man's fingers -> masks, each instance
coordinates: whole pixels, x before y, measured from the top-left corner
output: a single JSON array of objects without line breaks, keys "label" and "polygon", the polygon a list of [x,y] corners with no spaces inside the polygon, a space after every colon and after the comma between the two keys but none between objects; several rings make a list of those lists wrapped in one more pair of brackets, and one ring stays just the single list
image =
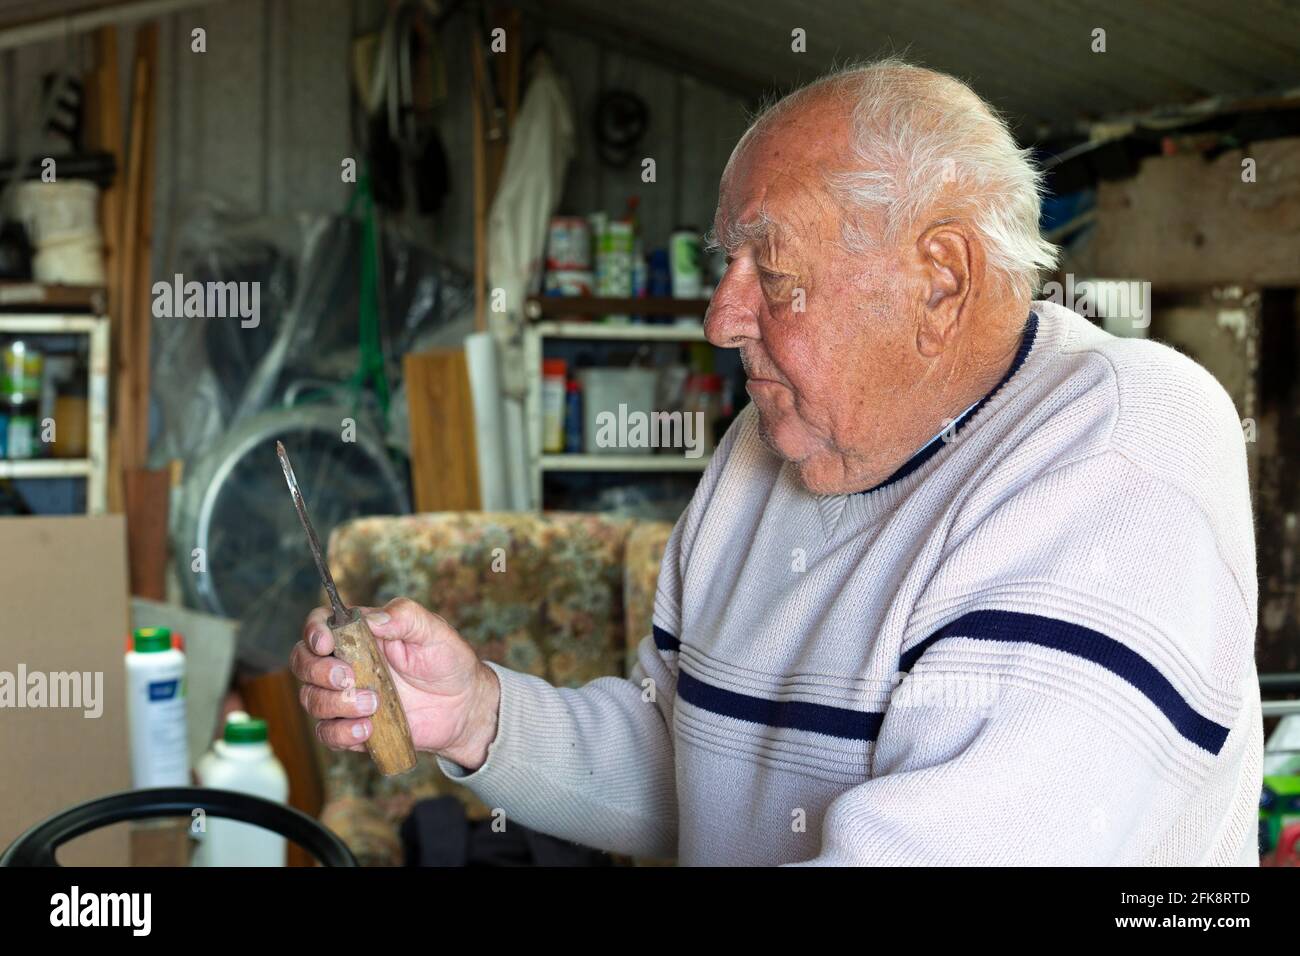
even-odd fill
[{"label": "man's fingers", "polygon": [[339,750],[365,751],[365,742],[371,734],[371,722],[367,719],[352,720],[342,719],[332,719],[319,721],[316,726],[316,733],[319,740],[329,748]]},{"label": "man's fingers", "polygon": [[304,683],[300,692],[300,701],[305,710],[312,716],[319,719],[368,717],[377,710],[377,696],[373,690],[359,690],[352,688],[345,690],[333,690]]},{"label": "man's fingers", "polygon": [[327,624],[331,612],[329,608],[319,607],[310,612],[304,625],[303,634],[303,643],[314,653],[322,656],[331,655],[334,649],[332,635]]},{"label": "man's fingers", "polygon": [[368,626],[375,637],[387,640],[401,640],[417,644],[427,645],[443,638],[450,628],[443,619],[409,598],[400,597],[388,602],[384,607],[375,609],[365,608],[361,609]]},{"label": "man's fingers", "polygon": [[355,676],[350,666],[334,657],[320,657],[311,652],[303,642],[298,642],[291,651],[290,662],[292,672],[302,683],[339,690],[346,690],[355,686]]}]

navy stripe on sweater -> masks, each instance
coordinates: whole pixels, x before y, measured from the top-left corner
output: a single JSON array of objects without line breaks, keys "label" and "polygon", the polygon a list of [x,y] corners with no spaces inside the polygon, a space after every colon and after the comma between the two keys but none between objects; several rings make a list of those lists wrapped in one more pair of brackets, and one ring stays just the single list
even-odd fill
[{"label": "navy stripe on sweater", "polygon": [[750,696],[710,685],[683,671],[678,676],[677,697],[693,705],[717,714],[757,724],[814,732],[836,737],[872,742],[877,737],[884,715],[880,713],[860,711],[801,701],[778,701]]},{"label": "navy stripe on sweater", "polygon": [[680,645],[680,641],[670,633],[664,629],[656,625],[652,625],[652,636],[657,649],[660,651],[675,652],[679,651]]},{"label": "navy stripe on sweater", "polygon": [[1126,645],[1090,628],[1038,615],[999,610],[978,610],[962,615],[902,655],[899,671],[909,672],[929,647],[946,636],[1034,644],[1077,656],[1104,667],[1136,688],[1155,705],[1183,737],[1212,754],[1219,754],[1230,730],[1197,712],[1158,669]]}]

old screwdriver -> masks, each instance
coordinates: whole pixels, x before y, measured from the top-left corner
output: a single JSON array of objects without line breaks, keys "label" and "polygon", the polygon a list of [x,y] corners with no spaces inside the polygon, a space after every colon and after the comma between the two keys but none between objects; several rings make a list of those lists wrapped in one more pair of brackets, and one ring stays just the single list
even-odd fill
[{"label": "old screwdriver", "polygon": [[334,581],[323,556],[318,538],[307,513],[306,506],[284,446],[277,441],[277,453],[300,520],[307,536],[311,552],[332,607],[332,614],[327,623],[334,640],[335,654],[351,666],[355,675],[355,688],[373,690],[378,695],[378,710],[371,716],[372,732],[366,748],[379,771],[386,776],[405,772],[415,766],[416,755],[408,723],[393,682],[386,657],[358,609],[348,609],[341,601]]}]

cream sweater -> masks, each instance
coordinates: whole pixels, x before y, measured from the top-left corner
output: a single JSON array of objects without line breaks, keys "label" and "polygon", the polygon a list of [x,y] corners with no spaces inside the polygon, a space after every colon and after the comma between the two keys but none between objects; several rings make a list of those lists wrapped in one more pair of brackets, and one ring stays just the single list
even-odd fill
[{"label": "cream sweater", "polygon": [[1262,742],[1260,699],[1253,655],[1257,593],[1252,522],[1242,430],[1230,399],[1209,373],[1164,345],[1110,336],[1063,307],[1035,302],[1016,362],[1003,383],[964,415],[952,441],[933,441],[882,486],[847,496],[813,496],[759,439],[752,405],[727,432],[671,538],[662,563],[653,622],[631,679],[606,678],[569,690],[498,667],[502,690],[498,734],[482,767],[471,774],[445,759],[441,767],[511,819],[560,837],[626,854],[677,857],[682,864],[1255,864]]}]

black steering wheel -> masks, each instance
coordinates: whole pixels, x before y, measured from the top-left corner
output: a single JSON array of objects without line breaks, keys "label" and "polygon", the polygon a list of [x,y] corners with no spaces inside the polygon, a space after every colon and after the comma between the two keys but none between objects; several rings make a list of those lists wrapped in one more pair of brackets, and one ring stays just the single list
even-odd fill
[{"label": "black steering wheel", "polygon": [[190,817],[197,808],[212,816],[232,819],[262,827],[286,838],[307,850],[323,865],[334,867],[357,867],[357,861],[344,843],[333,833],[318,822],[300,811],[259,797],[232,791],[194,787],[174,787],[127,791],[91,800],[69,808],[30,828],[19,836],[0,856],[0,867],[35,866],[59,866],[54,853],[66,842],[85,833],[122,821],[162,817]]}]

